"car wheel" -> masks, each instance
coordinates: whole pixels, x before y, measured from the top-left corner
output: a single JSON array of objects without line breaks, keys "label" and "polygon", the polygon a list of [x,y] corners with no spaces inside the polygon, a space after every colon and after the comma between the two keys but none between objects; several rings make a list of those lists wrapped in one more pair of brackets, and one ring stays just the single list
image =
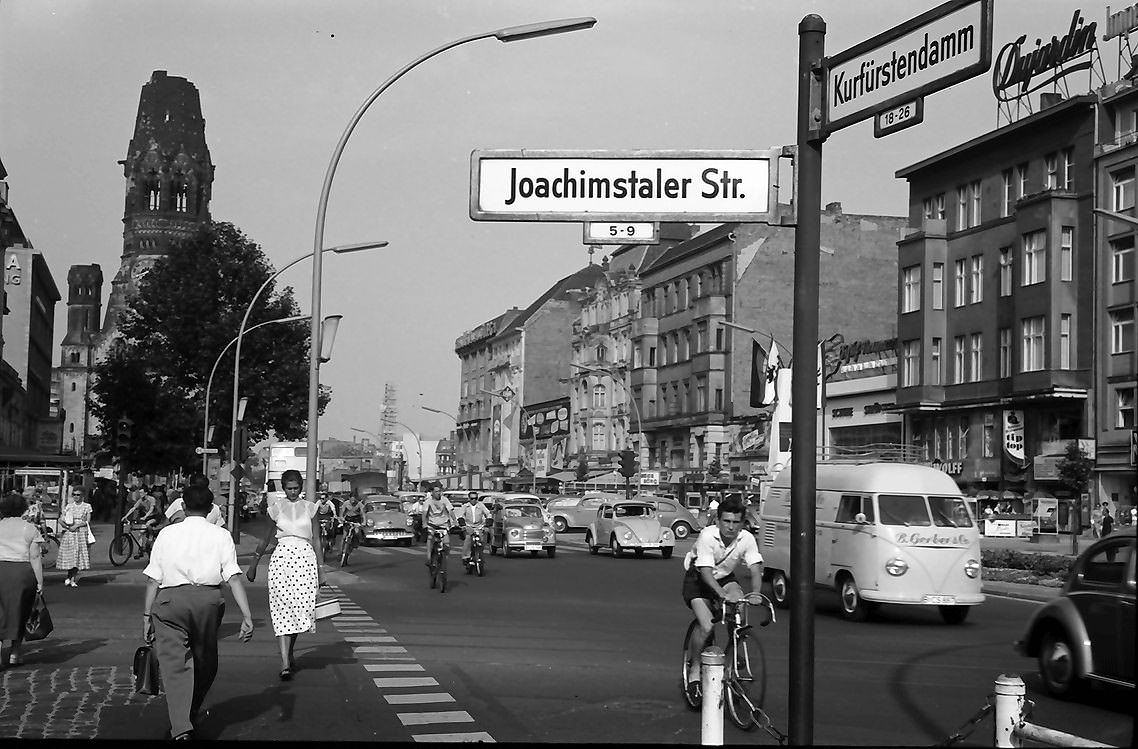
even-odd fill
[{"label": "car wheel", "polygon": [[610,549],[612,558],[617,558],[621,556],[623,552],[623,549],[617,540],[615,535],[610,537]]},{"label": "car wheel", "polygon": [[644,553],[644,549],[640,548],[637,548],[633,550],[636,557],[643,557]]},{"label": "car wheel", "polygon": [[562,517],[559,516],[554,518],[553,525],[556,533],[563,533],[567,530],[568,526],[566,520]]},{"label": "car wheel", "polygon": [[661,554],[663,559],[670,559],[673,554],[673,547],[663,547],[661,550]]},{"label": "car wheel", "polygon": [[964,622],[970,612],[971,606],[966,606],[951,605],[947,606],[938,606],[939,612],[944,622],[951,625],[958,625]]},{"label": "car wheel", "polygon": [[532,557],[536,557],[538,556],[539,552],[535,550],[531,550],[530,552],[530,556]]},{"label": "car wheel", "polygon": [[677,522],[672,529],[676,538],[681,540],[686,538],[692,534],[693,530],[691,526],[684,522]]},{"label": "car wheel", "polygon": [[599,546],[594,544],[594,541],[591,532],[587,532],[585,540],[586,544],[591,555],[597,555],[599,551]]},{"label": "car wheel", "polygon": [[789,604],[789,582],[784,572],[780,570],[774,570],[770,577],[770,582],[772,594],[771,599],[775,606],[785,609]]},{"label": "car wheel", "polygon": [[556,549],[554,548],[550,548],[545,550],[548,558],[554,558],[556,553]]},{"label": "car wheel", "polygon": [[1078,679],[1075,658],[1075,652],[1066,633],[1052,628],[1043,637],[1038,659],[1040,673],[1043,684],[1048,693],[1057,697],[1068,697],[1075,693]]},{"label": "car wheel", "polygon": [[842,617],[850,621],[863,622],[868,618],[870,605],[861,597],[855,579],[850,575],[845,575],[839,583],[838,591],[840,599]]}]

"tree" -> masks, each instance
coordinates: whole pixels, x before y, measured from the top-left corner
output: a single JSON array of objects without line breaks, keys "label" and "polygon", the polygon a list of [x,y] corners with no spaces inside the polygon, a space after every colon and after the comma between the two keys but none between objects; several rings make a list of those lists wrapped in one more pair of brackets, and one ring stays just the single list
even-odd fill
[{"label": "tree", "polygon": [[[131,454],[126,457],[133,468],[166,469],[176,465],[194,465],[198,459],[192,450],[201,443],[205,388],[217,356],[236,335],[243,316],[256,291],[274,272],[263,251],[232,224],[213,222],[176,245],[147,272],[119,321],[120,338],[109,356],[94,367],[92,412],[102,425],[105,436],[118,418],[128,415],[135,423]],[[259,329],[243,337],[240,369],[241,395],[248,398],[244,422],[255,439],[263,438],[271,428],[282,439],[296,439],[305,435],[307,415],[309,324],[304,320]],[[216,425],[215,442],[228,450],[234,355],[232,346],[219,364],[210,389],[210,421]],[[277,294],[274,283],[267,287],[251,313],[246,330],[259,323],[300,314],[290,287]],[[320,411],[330,399],[330,391],[322,387]]]},{"label": "tree", "polygon": [[1078,441],[1073,440],[1067,444],[1065,455],[1057,464],[1057,469],[1061,483],[1073,492],[1074,498],[1072,504],[1072,511],[1075,519],[1072,525],[1072,552],[1078,554],[1078,538],[1082,528],[1081,496],[1087,489],[1094,471],[1094,459],[1084,451]]}]

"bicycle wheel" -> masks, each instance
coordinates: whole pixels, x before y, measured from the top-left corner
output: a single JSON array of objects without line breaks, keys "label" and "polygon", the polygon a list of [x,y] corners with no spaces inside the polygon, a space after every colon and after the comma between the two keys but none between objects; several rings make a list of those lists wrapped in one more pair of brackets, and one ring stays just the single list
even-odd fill
[{"label": "bicycle wheel", "polygon": [[348,558],[352,550],[351,533],[346,533],[343,541],[341,550],[340,567],[346,566]]},{"label": "bicycle wheel", "polygon": [[729,717],[733,723],[741,729],[749,731],[759,726],[752,712],[752,707],[762,707],[765,699],[766,681],[765,655],[757,637],[752,631],[747,631],[737,637],[735,645],[726,663],[724,686]]},{"label": "bicycle wheel", "polygon": [[[682,660],[682,666],[680,686],[685,702],[690,709],[699,711],[702,704],[702,693],[688,688],[688,676],[691,663],[689,645],[696,632],[699,622],[693,619],[686,631],[683,643]],[[715,634],[713,629],[711,636],[704,645],[704,648],[714,644]]]},{"label": "bicycle wheel", "polygon": [[447,556],[445,552],[441,553],[438,565],[439,585],[441,593],[445,593],[447,588]]},{"label": "bicycle wheel", "polygon": [[109,548],[109,554],[112,565],[117,567],[123,565],[133,556],[135,543],[132,536],[124,533],[117,538],[112,539]]}]

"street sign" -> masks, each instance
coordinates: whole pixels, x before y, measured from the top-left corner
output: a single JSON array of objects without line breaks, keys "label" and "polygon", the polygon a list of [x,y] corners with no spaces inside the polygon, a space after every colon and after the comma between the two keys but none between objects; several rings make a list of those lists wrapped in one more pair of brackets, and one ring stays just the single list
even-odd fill
[{"label": "street sign", "polygon": [[919,97],[915,100],[892,108],[876,114],[874,120],[874,137],[879,138],[898,131],[923,122],[924,108],[924,97]]},{"label": "street sign", "polygon": [[236,464],[229,472],[230,476],[237,482],[239,482],[246,477],[246,472],[241,464]]},{"label": "street sign", "polygon": [[195,453],[200,455],[203,454],[215,454],[219,452],[219,448],[204,448],[198,445],[195,449]]},{"label": "street sign", "polygon": [[990,68],[992,57],[992,0],[950,0],[941,5],[833,56],[824,59],[825,81],[822,111],[822,129],[828,133],[985,72]]},{"label": "street sign", "polygon": [[471,157],[470,217],[475,220],[508,221],[608,222],[627,223],[669,221],[692,223],[734,221],[780,223],[784,214],[790,216],[790,206],[778,204],[778,158],[792,158],[794,148],[706,151],[650,150],[570,151],[542,150],[474,150]]},{"label": "street sign", "polygon": [[659,224],[654,222],[624,223],[596,222],[589,222],[584,224],[583,244],[659,244]]}]

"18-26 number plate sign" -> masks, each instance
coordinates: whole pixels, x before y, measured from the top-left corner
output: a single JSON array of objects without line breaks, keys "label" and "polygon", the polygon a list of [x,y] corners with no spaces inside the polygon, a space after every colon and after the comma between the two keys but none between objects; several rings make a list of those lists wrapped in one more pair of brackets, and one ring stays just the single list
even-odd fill
[{"label": "18-26 number plate sign", "polygon": [[760,222],[772,220],[777,202],[777,159],[784,153],[782,148],[768,150],[694,151],[619,150],[615,151],[481,150],[472,152],[470,214],[473,220],[593,222],[600,221],[739,221]]}]

